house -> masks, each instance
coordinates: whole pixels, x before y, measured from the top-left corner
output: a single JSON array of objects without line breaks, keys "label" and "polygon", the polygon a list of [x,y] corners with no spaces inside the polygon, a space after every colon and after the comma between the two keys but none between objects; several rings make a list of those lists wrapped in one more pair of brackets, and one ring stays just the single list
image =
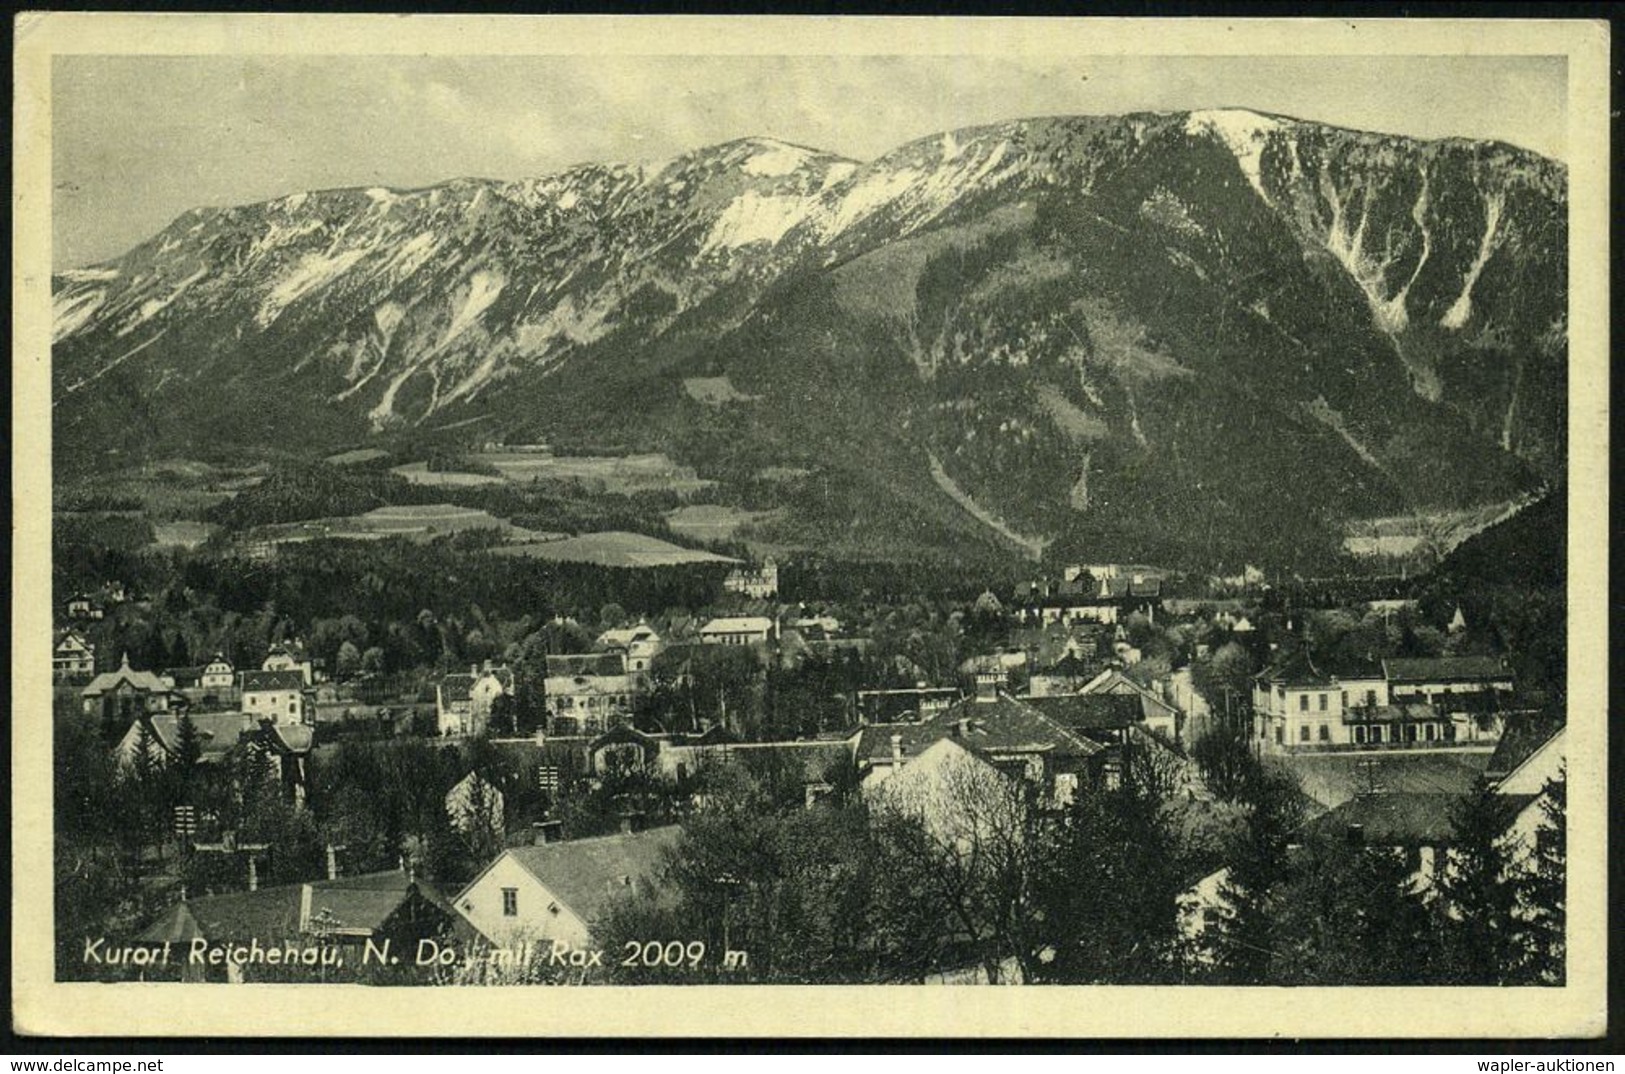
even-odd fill
[{"label": "house", "polygon": [[499,788],[472,770],[450,789],[444,797],[444,804],[453,829],[465,835],[474,835],[484,828],[484,833],[500,841],[505,834],[504,811],[505,797]]},{"label": "house", "polygon": [[862,724],[916,722],[944,710],[962,697],[960,690],[954,687],[931,687],[923,685],[907,688],[859,690],[857,694],[858,720]]},{"label": "house", "polygon": [[309,782],[309,763],[314,743],[314,727],[307,724],[276,723],[261,718],[257,728],[244,734],[242,742],[245,748],[257,750],[269,761],[273,776],[281,785],[285,799],[296,806],[303,806],[307,797]]},{"label": "house", "polygon": [[268,719],[275,723],[303,724],[313,722],[313,703],[309,703],[304,691],[308,681],[303,671],[295,669],[247,671],[239,673],[239,690],[243,712],[256,719]]},{"label": "house", "polygon": [[[219,764],[238,746],[243,736],[255,731],[256,723],[242,712],[227,713],[187,713],[186,718],[192,723],[198,742],[200,764]],[[157,713],[137,716],[114,748],[114,756],[119,766],[133,766],[139,754],[143,727],[153,747],[165,758],[179,757],[181,741],[181,715],[168,713]]]},{"label": "house", "polygon": [[95,662],[95,646],[77,631],[68,631],[57,642],[53,650],[53,681],[63,683],[86,680],[94,676]]},{"label": "house", "polygon": [[203,690],[212,692],[229,691],[236,682],[234,668],[218,651],[213,657],[201,670],[199,685]]},{"label": "house", "polygon": [[976,693],[918,724],[869,725],[860,730],[853,750],[862,785],[888,780],[941,738],[951,738],[1003,772],[1025,778],[1039,785],[1047,801],[1067,802],[1081,781],[1099,779],[1098,756],[1104,752],[1103,745],[1071,732],[1033,706],[1001,691],[999,674],[989,671],[978,674]]},{"label": "house", "polygon": [[702,626],[699,633],[702,643],[726,645],[766,645],[772,641],[775,633],[775,624],[771,618],[757,616],[714,618]]},{"label": "house", "polygon": [[333,981],[352,984],[368,975],[363,954],[369,943],[410,965],[420,940],[469,935],[456,912],[434,886],[398,870],[184,899],[139,933],[134,942],[147,947],[170,945],[172,963],[181,963],[176,973],[185,981],[296,982]]},{"label": "house", "polygon": [[1102,672],[1099,661],[1085,660],[1076,652],[1069,649],[1061,658],[1048,667],[1034,673],[1029,677],[1028,690],[1031,697],[1040,697],[1076,693]]},{"label": "house", "polygon": [[101,620],[104,615],[103,609],[97,601],[88,594],[78,593],[69,598],[65,605],[66,617],[71,620]]},{"label": "house", "polygon": [[622,652],[626,670],[632,673],[647,673],[651,668],[653,660],[667,647],[660,635],[645,623],[640,622],[636,627],[607,630],[598,637],[597,644],[602,650]]},{"label": "house", "polygon": [[892,810],[917,819],[935,840],[950,847],[997,846],[1002,838],[1021,836],[1025,806],[1021,775],[1000,767],[959,738],[945,737],[932,742],[888,778],[864,783],[863,790],[872,810]]},{"label": "house", "polygon": [[548,733],[560,735],[598,734],[630,719],[633,702],[646,689],[645,675],[627,673],[625,654],[614,651],[601,653],[549,655],[544,683],[545,704],[548,716]]},{"label": "house", "polygon": [[1114,668],[1106,668],[1077,692],[1087,695],[1117,695],[1137,698],[1140,702],[1142,717],[1147,727],[1171,741],[1179,741],[1183,730],[1183,715],[1178,708],[1157,693]]},{"label": "house", "polygon": [[1090,623],[1115,624],[1134,614],[1142,614],[1153,620],[1162,602],[1162,576],[1147,569],[1131,569],[1114,565],[1068,568],[1062,579],[1029,582],[1017,588],[1016,595],[1023,621],[1037,620],[1042,623]]},{"label": "house", "polygon": [[1482,715],[1494,712],[1514,689],[1514,677],[1499,658],[1486,656],[1457,656],[1420,658],[1388,658],[1381,663],[1391,697],[1396,701],[1414,701],[1428,704],[1447,715]]},{"label": "house", "polygon": [[1455,816],[1465,798],[1457,794],[1426,792],[1391,792],[1360,795],[1305,823],[1293,840],[1302,844],[1319,839],[1337,840],[1405,855],[1416,891],[1432,888],[1445,865],[1444,858],[1455,839]]},{"label": "house", "polygon": [[483,666],[473,665],[467,674],[458,673],[445,676],[436,684],[436,718],[438,734],[462,736],[482,734],[488,725],[498,698],[513,695],[515,687],[512,671],[504,666],[494,666],[488,662]]},{"label": "house", "polygon": [[1491,757],[1483,775],[1499,793],[1521,795],[1539,794],[1552,782],[1566,779],[1565,725],[1548,721],[1527,721],[1502,738]]},{"label": "house", "polygon": [[262,671],[298,671],[302,677],[303,685],[308,686],[314,682],[314,668],[313,663],[298,644],[283,644],[279,643],[270,649],[261,666]]},{"label": "house", "polygon": [[777,595],[779,587],[779,571],[775,560],[769,557],[758,566],[742,566],[731,571],[724,580],[724,589],[731,592],[736,592],[755,599],[768,599]]},{"label": "house", "polygon": [[122,722],[148,713],[165,712],[184,707],[184,699],[173,693],[171,684],[153,672],[132,669],[127,654],[122,654],[119,670],[96,675],[80,692],[84,714]]},{"label": "house", "polygon": [[682,830],[676,825],[644,831],[507,849],[488,865],[454,900],[457,911],[489,942],[505,949],[521,942],[546,943],[559,940],[576,948],[590,947],[593,926],[616,900],[660,888],[667,852],[676,845]]}]

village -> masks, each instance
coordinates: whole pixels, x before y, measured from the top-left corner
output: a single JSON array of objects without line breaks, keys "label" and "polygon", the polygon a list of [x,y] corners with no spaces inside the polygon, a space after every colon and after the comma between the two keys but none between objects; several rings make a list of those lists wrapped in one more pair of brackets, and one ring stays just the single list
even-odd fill
[{"label": "village", "polygon": [[[1057,979],[1068,963],[1034,925],[1045,913],[1007,901],[1011,870],[1037,883],[1091,810],[1107,807],[1108,845],[1151,823],[1166,845],[1156,958],[1135,967],[1073,968],[1087,980],[1235,981],[1250,911],[1280,914],[1286,875],[1327,846],[1391,867],[1389,900],[1448,919],[1473,854],[1494,853],[1493,879],[1516,890],[1508,909],[1535,937],[1559,911],[1532,901],[1560,849],[1564,732],[1548,698],[1527,691],[1458,604],[1381,595],[1362,600],[1269,584],[1262,571],[1196,579],[1141,564],[1077,564],[979,597],[907,629],[920,652],[953,638],[929,669],[884,641],[896,607],[783,600],[779,564],[769,557],[727,572],[710,615],[605,609],[596,630],[561,616],[501,655],[409,676],[380,674],[378,651],[290,633],[259,652],[217,651],[193,667],[139,667],[120,646],[118,623],[145,600],[116,581],[64,601],[52,662],[59,723],[79,727],[78,750],[124,802],[111,852],[125,889],[111,919],[59,938],[64,974],[187,980],[357,980],[411,984],[652,979],[997,981]],[[857,941],[841,973],[809,977],[780,955],[748,905],[782,898],[784,863],[756,877],[723,829],[749,813],[789,827],[864,822],[866,853],[905,855],[899,876],[931,860],[904,899],[929,906],[933,891],[988,885],[977,908],[943,903],[951,920],[912,922],[905,936]],[[1518,959],[1533,980],[1550,980],[1554,955],[1525,936]],[[1254,879],[1262,840],[1282,874],[1266,897]],[[796,865],[815,876],[842,868],[847,846]],[[1155,817],[1113,821],[1120,802],[1151,804]],[[1494,814],[1476,849],[1465,827]],[[718,874],[683,881],[699,856]],[[725,893],[710,912],[696,886]],[[362,957],[390,946],[410,956]]]}]

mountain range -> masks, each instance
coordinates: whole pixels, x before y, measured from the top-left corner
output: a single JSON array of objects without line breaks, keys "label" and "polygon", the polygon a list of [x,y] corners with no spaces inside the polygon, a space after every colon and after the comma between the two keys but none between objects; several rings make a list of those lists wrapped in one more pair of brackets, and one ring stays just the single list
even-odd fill
[{"label": "mountain range", "polygon": [[350,189],[297,193],[259,205],[193,209],[124,256],[54,276],[53,412],[59,476],[150,458],[272,451],[315,457],[345,447],[547,441],[561,450],[663,451],[736,492],[786,509],[768,538],[831,547],[931,546],[1234,563],[1265,542],[1279,561],[1325,553],[1346,520],[1518,500],[1561,478],[1565,460],[1567,179],[1562,164],[1502,143],[1368,133],[1234,108],[1206,111],[1029,119],[936,134],[866,162],[759,137],[699,149],[658,166],[591,164],[520,181],[460,179],[422,190]]}]

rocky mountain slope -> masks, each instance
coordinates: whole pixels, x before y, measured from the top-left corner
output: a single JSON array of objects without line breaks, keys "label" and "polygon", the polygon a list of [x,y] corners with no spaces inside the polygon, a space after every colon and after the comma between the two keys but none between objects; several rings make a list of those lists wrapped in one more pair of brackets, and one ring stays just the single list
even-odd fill
[{"label": "rocky mountain slope", "polygon": [[[923,138],[867,164],[760,138],[701,149],[658,167],[585,166],[526,181],[460,180],[422,191],[346,190],[298,194],[262,205],[192,211],[120,259],[58,275],[53,362],[57,463],[66,472],[156,453],[205,454],[265,444],[298,453],[367,441],[442,435],[663,450],[738,484],[766,470],[816,473],[790,490],[785,537],[819,542],[939,540],[1224,560],[1264,531],[1282,547],[1319,545],[1341,518],[1512,497],[1562,472],[1566,353],[1566,176],[1561,164],[1497,143],[1409,140],[1235,110],[1025,120]],[[724,402],[693,399],[683,381],[725,375],[735,394]]]}]

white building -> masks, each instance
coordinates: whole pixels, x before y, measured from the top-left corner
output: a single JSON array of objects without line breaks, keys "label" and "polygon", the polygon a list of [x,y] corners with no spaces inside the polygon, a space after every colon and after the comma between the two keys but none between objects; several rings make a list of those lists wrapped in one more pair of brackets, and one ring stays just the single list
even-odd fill
[{"label": "white building", "polygon": [[771,618],[756,616],[752,617],[727,617],[712,619],[700,629],[700,637],[703,644],[740,645],[768,644],[774,636],[775,626]]},{"label": "white building", "polygon": [[578,948],[591,945],[593,924],[614,901],[652,888],[665,861],[666,851],[675,845],[682,830],[675,825],[646,831],[507,849],[455,898],[456,909],[492,944],[507,948],[525,942],[547,944],[557,939]]},{"label": "white building", "polygon": [[220,653],[216,653],[210,662],[204,667],[200,676],[199,685],[206,690],[230,690],[235,682],[235,672],[233,667]]},{"label": "white building", "polygon": [[724,581],[724,588],[729,591],[740,593],[755,599],[768,599],[777,595],[779,587],[779,576],[778,567],[774,559],[768,557],[759,567],[744,566],[731,571]]},{"label": "white building", "polygon": [[665,648],[665,643],[661,636],[644,622],[634,627],[608,630],[598,637],[597,644],[606,651],[618,651],[624,654],[626,670],[632,673],[648,673],[653,661]]},{"label": "white building", "polygon": [[299,670],[261,670],[242,672],[240,676],[241,707],[244,713],[257,720],[268,719],[275,724],[302,724],[314,722],[312,707],[308,705],[305,694],[306,680]]}]

